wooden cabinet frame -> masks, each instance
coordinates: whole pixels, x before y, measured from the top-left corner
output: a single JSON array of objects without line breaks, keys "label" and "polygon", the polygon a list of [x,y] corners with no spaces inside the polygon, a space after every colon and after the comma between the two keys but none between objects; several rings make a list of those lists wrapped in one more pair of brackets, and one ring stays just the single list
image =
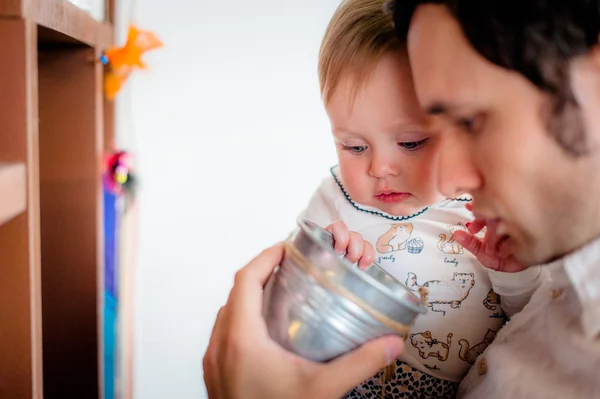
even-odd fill
[{"label": "wooden cabinet frame", "polygon": [[103,66],[95,61],[101,52],[113,42],[114,1],[107,0],[106,22],[98,22],[66,0],[5,0],[0,3],[0,50],[4,56],[0,73],[0,398],[86,398],[101,397],[101,297],[103,278],[103,208],[101,178],[103,154],[114,137],[113,105],[105,100],[103,94]]}]

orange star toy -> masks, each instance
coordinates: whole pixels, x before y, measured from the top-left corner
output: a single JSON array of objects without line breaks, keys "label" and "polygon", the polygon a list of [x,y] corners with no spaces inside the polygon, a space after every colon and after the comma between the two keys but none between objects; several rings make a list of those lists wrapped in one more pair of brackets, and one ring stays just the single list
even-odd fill
[{"label": "orange star toy", "polygon": [[127,41],[123,47],[107,49],[99,60],[105,65],[110,65],[111,71],[106,75],[105,82],[105,91],[108,98],[113,99],[120,90],[134,68],[145,69],[146,65],[141,58],[144,53],[162,47],[163,44],[154,33],[147,31],[143,31],[132,25],[129,26]]}]

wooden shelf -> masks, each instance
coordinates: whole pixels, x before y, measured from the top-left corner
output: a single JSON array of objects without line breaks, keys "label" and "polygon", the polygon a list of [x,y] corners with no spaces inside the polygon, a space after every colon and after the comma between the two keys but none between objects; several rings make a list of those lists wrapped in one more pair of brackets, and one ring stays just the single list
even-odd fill
[{"label": "wooden shelf", "polygon": [[[101,180],[102,156],[114,134],[113,105],[103,99],[103,66],[93,60],[113,42],[113,25],[108,22],[99,22],[67,0],[0,0],[0,52],[10,55],[11,60],[0,65],[0,207],[0,397],[14,399],[103,398],[103,305],[102,286],[104,269],[103,220],[103,203]],[[115,0],[107,0],[108,20],[113,21]]]},{"label": "wooden shelf", "polygon": [[26,173],[25,164],[0,164],[0,196],[0,225],[1,225],[26,210]]},{"label": "wooden shelf", "polygon": [[111,44],[113,37],[113,29],[110,23],[97,21],[85,11],[66,0],[2,0],[0,4],[0,18],[19,18],[33,22],[42,28],[38,37],[39,41],[46,44],[81,43],[94,47],[103,48]]},{"label": "wooden shelf", "polygon": [[41,238],[44,398],[94,398],[99,391],[99,335],[100,330],[98,291],[100,286],[99,273],[102,269],[103,249],[101,245],[102,229],[101,165],[104,132],[102,116],[102,65],[86,62],[95,52],[90,47],[38,50],[39,162]]}]

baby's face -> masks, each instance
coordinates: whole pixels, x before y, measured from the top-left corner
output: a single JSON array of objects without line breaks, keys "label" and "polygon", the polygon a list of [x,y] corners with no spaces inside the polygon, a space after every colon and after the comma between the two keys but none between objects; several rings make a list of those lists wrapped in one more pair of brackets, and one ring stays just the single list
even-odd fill
[{"label": "baby's face", "polygon": [[429,120],[418,104],[414,90],[409,66],[405,56],[398,53],[389,53],[383,57],[361,87],[356,91],[352,75],[348,73],[343,76],[326,107],[337,149],[343,185],[353,200],[363,205],[374,207],[393,215],[410,215],[443,198],[437,189],[436,168],[437,139],[428,129]]}]

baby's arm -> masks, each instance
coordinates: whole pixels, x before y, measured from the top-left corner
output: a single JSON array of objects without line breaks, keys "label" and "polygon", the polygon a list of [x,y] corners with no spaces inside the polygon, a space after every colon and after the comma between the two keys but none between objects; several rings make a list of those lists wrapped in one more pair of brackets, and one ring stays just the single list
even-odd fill
[{"label": "baby's arm", "polygon": [[[455,232],[455,240],[467,250],[475,255],[478,260],[487,270],[495,293],[501,296],[501,306],[505,313],[509,317],[522,310],[528,302],[541,283],[543,270],[542,266],[535,266],[527,267],[516,259],[511,253],[509,242],[496,234],[496,221],[487,222],[477,220],[467,225],[468,231]],[[481,238],[476,235],[486,226],[485,236]]]},{"label": "baby's arm", "polygon": [[505,313],[509,318],[522,310],[529,301],[533,294],[541,284],[543,268],[540,266],[532,266],[522,271],[511,273],[498,271],[487,269],[494,291],[497,294],[501,297],[501,306]]}]

